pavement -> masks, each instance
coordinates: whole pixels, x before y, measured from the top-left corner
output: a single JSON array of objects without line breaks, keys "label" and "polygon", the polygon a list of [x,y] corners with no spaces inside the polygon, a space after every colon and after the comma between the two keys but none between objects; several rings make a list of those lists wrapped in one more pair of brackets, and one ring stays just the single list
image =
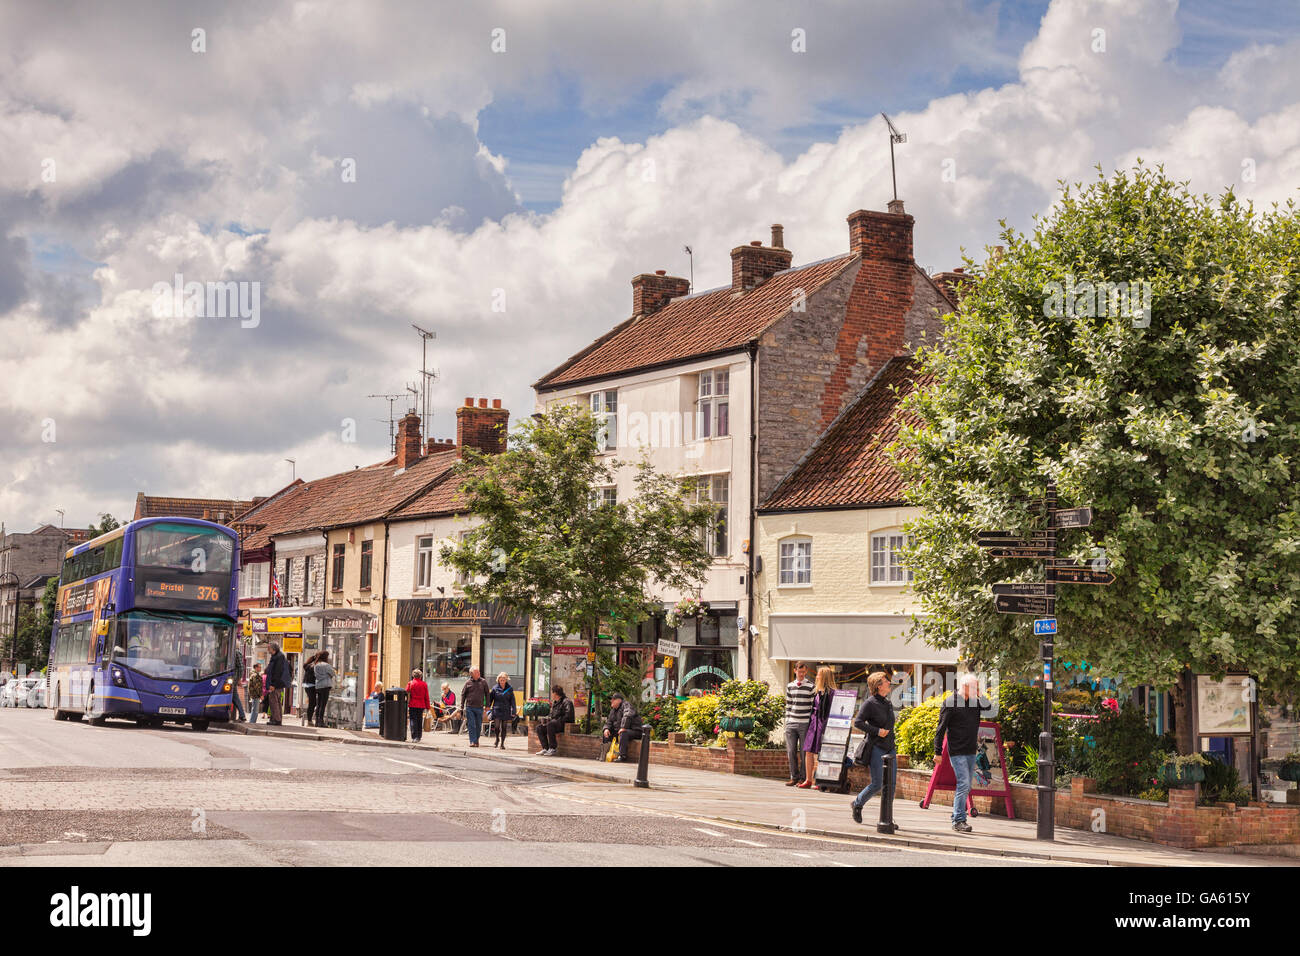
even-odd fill
[{"label": "pavement", "polygon": [[898,831],[890,835],[877,833],[878,800],[866,805],[863,826],[851,821],[850,796],[786,787],[782,781],[651,764],[648,789],[633,788],[636,764],[612,764],[586,759],[529,755],[525,736],[515,735],[499,750],[484,736],[480,747],[470,750],[466,734],[427,733],[420,743],[383,740],[376,731],[355,731],[299,726],[297,718],[286,716],[283,726],[239,723],[212,726],[227,732],[411,751],[452,752],[509,763],[568,781],[549,790],[577,801],[588,800],[682,819],[849,840],[878,847],[904,847],[942,852],[1091,865],[1228,867],[1243,866],[1297,866],[1300,862],[1291,858],[1217,850],[1182,850],[1106,834],[1056,827],[1054,842],[1038,841],[1035,822],[983,815],[971,820],[975,832],[962,835],[951,830],[949,808],[937,805],[923,811],[914,801],[897,800],[893,809]]}]

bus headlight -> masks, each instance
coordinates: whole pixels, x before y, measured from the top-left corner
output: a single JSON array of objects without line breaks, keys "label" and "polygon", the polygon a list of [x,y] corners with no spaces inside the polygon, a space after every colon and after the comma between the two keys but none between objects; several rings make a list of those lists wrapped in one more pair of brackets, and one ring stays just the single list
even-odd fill
[{"label": "bus headlight", "polygon": [[124,673],[120,668],[114,667],[112,670],[112,680],[116,687],[126,687],[127,685]]},{"label": "bus headlight", "polygon": [[227,678],[223,686],[223,692],[231,692],[233,685],[233,681],[231,678]]}]

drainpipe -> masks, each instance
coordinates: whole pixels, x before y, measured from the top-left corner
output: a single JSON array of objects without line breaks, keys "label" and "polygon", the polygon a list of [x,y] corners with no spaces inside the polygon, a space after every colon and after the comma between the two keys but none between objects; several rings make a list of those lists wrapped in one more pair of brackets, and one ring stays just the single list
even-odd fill
[{"label": "drainpipe", "polygon": [[376,649],[379,661],[377,678],[382,685],[383,667],[383,654],[384,632],[386,624],[387,582],[390,559],[390,529],[389,520],[385,517],[384,524],[384,566],[382,575],[381,592],[380,619],[377,632]]},{"label": "drainpipe", "polygon": [[757,545],[755,534],[756,523],[755,519],[757,466],[756,453],[757,389],[757,342],[749,346],[751,404],[749,412],[750,427],[749,446],[749,506],[748,510],[749,546],[747,557],[746,599],[747,603],[745,638],[746,644],[746,675],[749,680],[754,680],[753,655],[753,636],[749,628],[753,627],[754,599],[753,575],[755,562],[754,557]]}]

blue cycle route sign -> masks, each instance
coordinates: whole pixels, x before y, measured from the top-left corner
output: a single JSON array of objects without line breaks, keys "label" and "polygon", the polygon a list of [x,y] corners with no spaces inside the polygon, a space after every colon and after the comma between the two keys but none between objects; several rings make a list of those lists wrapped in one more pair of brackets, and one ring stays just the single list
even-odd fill
[{"label": "blue cycle route sign", "polygon": [[1033,623],[1035,635],[1051,635],[1057,633],[1057,620],[1054,618],[1045,618],[1035,619]]}]

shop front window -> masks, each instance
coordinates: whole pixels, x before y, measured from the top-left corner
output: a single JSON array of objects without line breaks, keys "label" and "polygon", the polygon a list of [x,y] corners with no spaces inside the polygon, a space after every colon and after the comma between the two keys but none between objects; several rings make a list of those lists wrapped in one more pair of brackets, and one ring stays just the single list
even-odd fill
[{"label": "shop front window", "polygon": [[435,680],[468,677],[472,654],[472,632],[466,628],[451,626],[422,626],[413,628],[411,656],[411,668],[419,668],[424,672],[426,683],[431,683]]},{"label": "shop front window", "polygon": [[330,701],[336,700],[351,703],[357,702],[357,689],[361,671],[361,648],[362,634],[358,632],[326,632],[323,638],[324,648],[330,652],[330,662],[334,667],[337,675],[331,693]]},{"label": "shop front window", "polygon": [[507,674],[513,689],[522,692],[525,687],[524,680],[525,652],[526,639],[522,637],[484,637],[483,642],[483,677],[493,684],[499,674],[503,672]]},{"label": "shop front window", "polygon": [[736,670],[736,650],[717,647],[683,648],[683,665],[678,693],[685,695],[714,693],[727,681],[734,679]]}]

